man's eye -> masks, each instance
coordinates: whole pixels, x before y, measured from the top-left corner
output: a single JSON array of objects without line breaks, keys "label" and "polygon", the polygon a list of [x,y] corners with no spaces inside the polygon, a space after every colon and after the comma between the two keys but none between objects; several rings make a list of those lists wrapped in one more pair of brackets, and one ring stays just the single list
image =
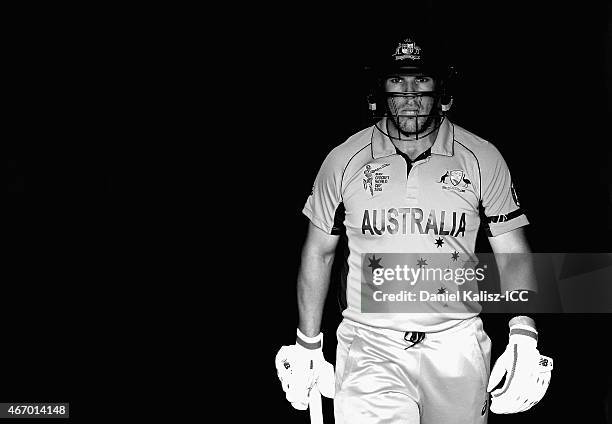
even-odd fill
[{"label": "man's eye", "polygon": [[431,81],[429,77],[419,77],[418,79],[417,77],[417,82],[424,83]]},{"label": "man's eye", "polygon": [[395,78],[390,78],[389,81],[394,84],[398,84],[402,82],[402,79],[397,77],[393,77]]}]

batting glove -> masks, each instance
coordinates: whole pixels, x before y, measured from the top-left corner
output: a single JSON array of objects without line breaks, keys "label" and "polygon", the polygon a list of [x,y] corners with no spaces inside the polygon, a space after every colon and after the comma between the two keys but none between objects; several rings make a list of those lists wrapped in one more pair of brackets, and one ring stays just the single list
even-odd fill
[{"label": "batting glove", "polygon": [[[515,324],[510,327],[509,342],[506,349],[496,362],[491,373],[487,390],[492,395],[490,410],[497,414],[507,414],[521,412],[529,409],[540,401],[546,392],[550,382],[553,365],[553,359],[539,354],[537,347],[538,332],[532,327],[524,324]],[[506,375],[505,382],[501,388],[493,390]]]},{"label": "batting glove", "polygon": [[322,350],[323,340],[323,332],[314,337],[307,337],[297,328],[297,337],[295,345],[287,346],[282,346],[276,356],[275,362],[278,376],[287,399],[295,409],[307,410],[311,390],[319,390],[321,394],[329,398],[333,398],[335,389],[334,370],[333,365],[325,361]]}]

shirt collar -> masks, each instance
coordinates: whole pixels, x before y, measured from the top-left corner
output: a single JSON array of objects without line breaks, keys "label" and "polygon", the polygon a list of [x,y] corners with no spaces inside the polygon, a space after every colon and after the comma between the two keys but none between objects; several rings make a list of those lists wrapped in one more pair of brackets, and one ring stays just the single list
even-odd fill
[{"label": "shirt collar", "polygon": [[[396,148],[389,137],[380,130],[380,127],[386,131],[387,118],[383,118],[374,126],[371,140],[372,158],[376,159],[392,155],[396,153]],[[440,126],[434,143],[431,148],[431,153],[446,156],[453,156],[454,152],[453,147],[453,126],[445,117]]]}]

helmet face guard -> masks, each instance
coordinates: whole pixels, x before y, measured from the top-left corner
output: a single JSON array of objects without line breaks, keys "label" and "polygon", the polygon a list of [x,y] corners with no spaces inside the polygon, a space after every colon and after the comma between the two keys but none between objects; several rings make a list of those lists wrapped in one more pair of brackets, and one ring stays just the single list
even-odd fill
[{"label": "helmet face guard", "polygon": [[[444,111],[441,105],[441,95],[437,90],[431,91],[414,91],[388,92],[381,88],[373,103],[370,99],[369,102],[371,117],[377,124],[383,118],[387,118],[391,120],[397,129],[399,134],[411,138],[423,138],[438,128],[444,116]],[[431,106],[428,113],[415,112],[407,113],[401,111],[401,105],[405,103],[404,99],[414,100],[419,105],[423,102],[423,98],[432,98]],[[413,124],[411,130],[403,129],[400,121],[412,120]]]}]

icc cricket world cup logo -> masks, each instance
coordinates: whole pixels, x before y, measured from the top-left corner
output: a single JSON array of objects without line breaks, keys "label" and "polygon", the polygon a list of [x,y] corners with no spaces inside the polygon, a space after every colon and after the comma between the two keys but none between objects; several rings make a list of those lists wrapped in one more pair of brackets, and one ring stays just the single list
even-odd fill
[{"label": "icc cricket world cup logo", "polygon": [[373,195],[373,182],[375,173],[386,167],[391,164],[384,164],[379,167],[373,170],[372,167],[369,163],[365,168],[364,173],[365,178],[363,180],[364,190],[369,191],[372,197]]}]

